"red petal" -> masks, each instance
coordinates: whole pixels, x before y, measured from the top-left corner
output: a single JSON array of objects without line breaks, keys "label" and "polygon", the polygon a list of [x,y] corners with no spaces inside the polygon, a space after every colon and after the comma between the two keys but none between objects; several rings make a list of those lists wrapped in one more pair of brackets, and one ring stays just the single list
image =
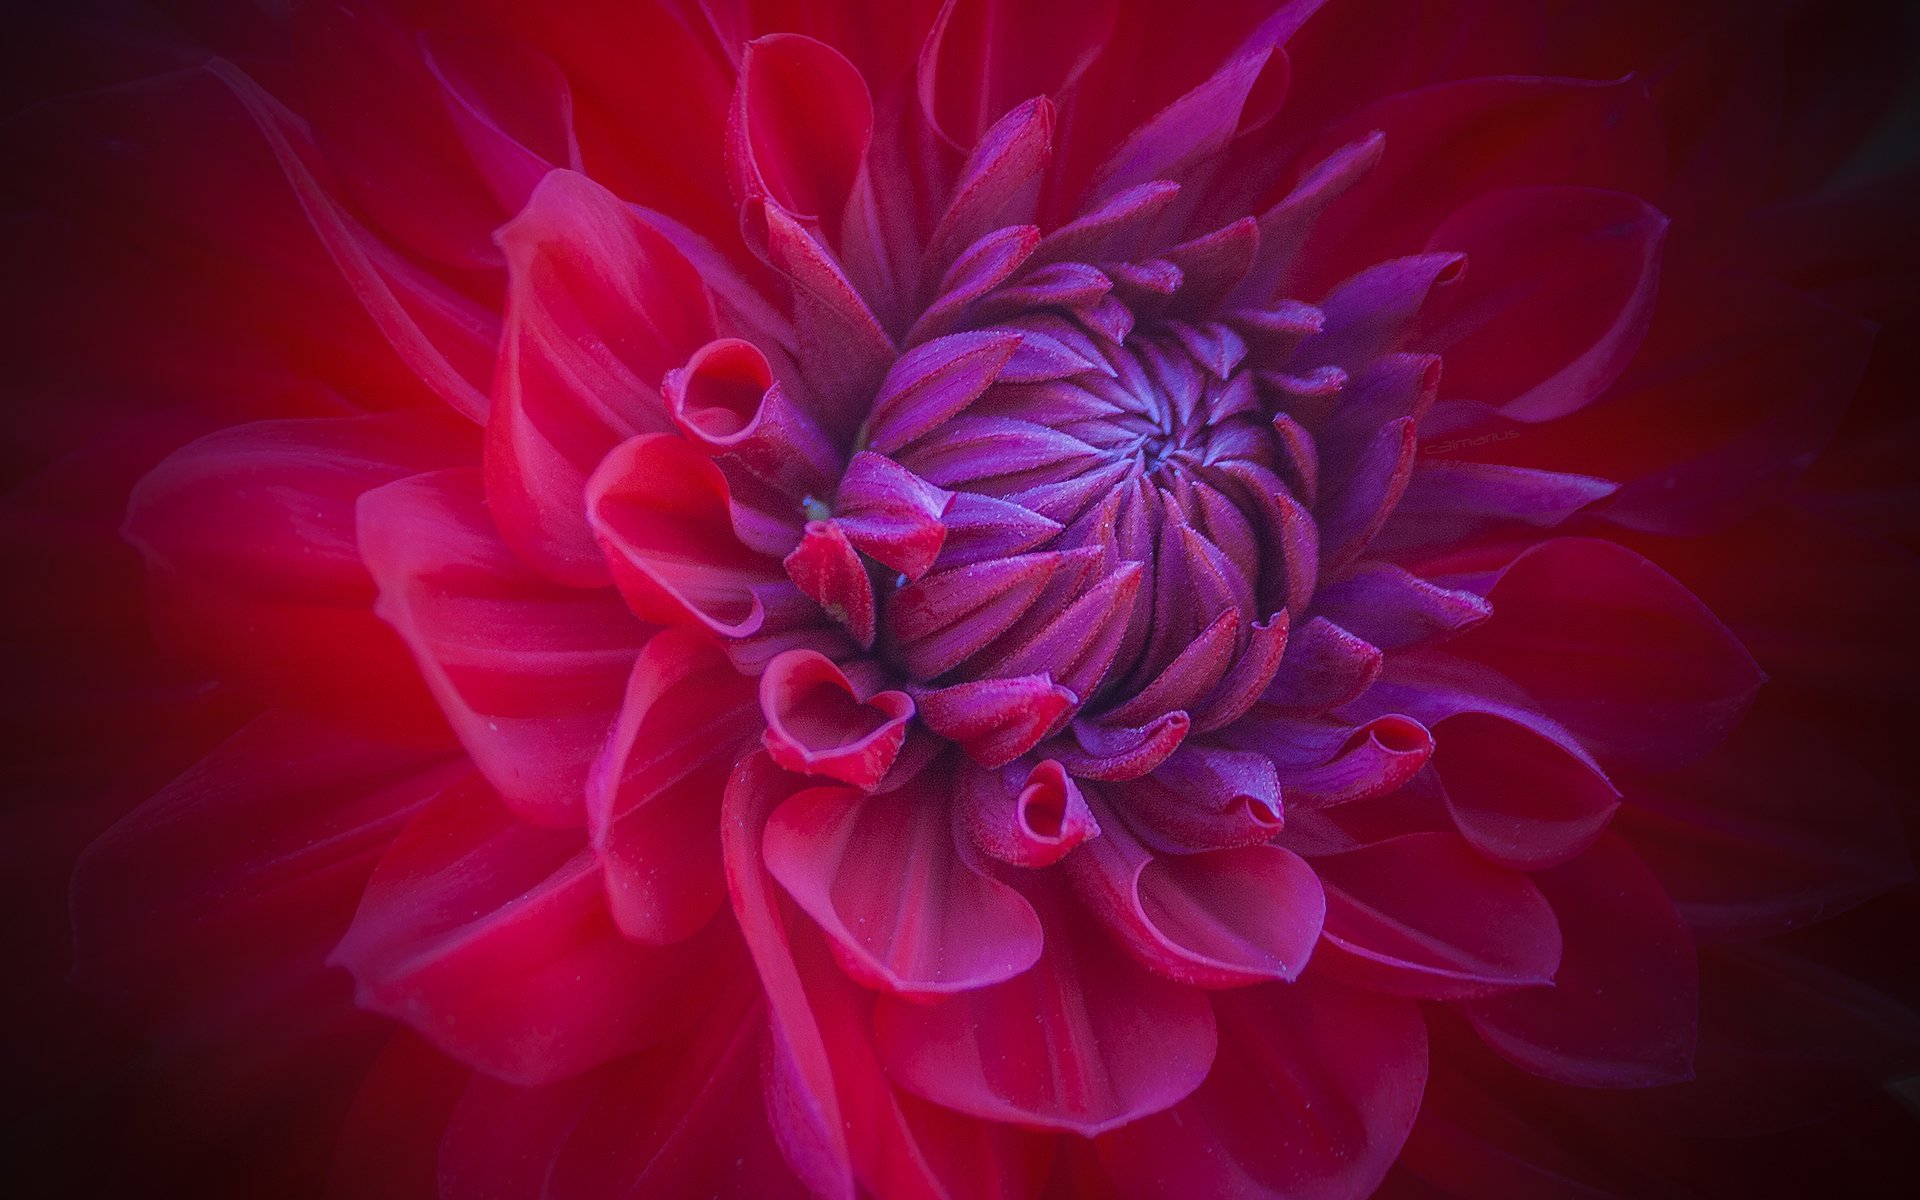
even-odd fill
[{"label": "red petal", "polygon": [[1061,96],[1096,57],[1113,31],[1118,4],[1109,0],[1044,9],[1019,8],[1002,0],[974,0],[966,3],[944,3],[922,49],[916,77],[920,110],[934,130],[959,150],[972,149],[999,115],[1036,96]]},{"label": "red petal", "polygon": [[1464,1011],[1484,1040],[1505,1057],[1529,1071],[1558,1082],[1587,1087],[1650,1087],[1691,1078],[1698,1014],[1698,964],[1695,948],[1663,890],[1644,864],[1618,839],[1607,835],[1580,857],[1534,876],[1557,916],[1564,940],[1564,954],[1552,987],[1468,1002]]},{"label": "red petal", "polygon": [[1452,648],[1505,674],[1603,756],[1670,766],[1700,753],[1735,724],[1764,677],[1741,644],[1697,598],[1653,564],[1615,543],[1565,537],[1522,553],[1485,592],[1494,609],[1494,617],[1456,642]]},{"label": "red petal", "polygon": [[1765,711],[1764,705],[1714,754],[1681,772],[1630,783],[1618,827],[1661,879],[1695,936],[1717,940],[1765,938],[1822,920],[1913,879],[1913,865],[1897,818],[1898,802],[1854,755],[1808,724]]},{"label": "red petal", "polygon": [[762,862],[761,850],[769,816],[784,800],[808,787],[806,779],[781,772],[765,754],[757,753],[740,763],[728,785],[722,808],[722,846],[732,907],[766,994],[773,1058],[767,1071],[768,1115],[783,1156],[813,1192],[839,1200],[853,1200],[854,1189],[847,1137],[836,1096],[834,1068],[793,954],[775,887]]},{"label": "red petal", "polygon": [[180,449],[141,481],[131,497],[124,534],[147,557],[148,602],[157,633],[170,649],[260,700],[389,737],[445,738],[444,723],[398,638],[373,612],[374,584],[361,560],[354,527],[356,502],[361,494],[405,476],[472,460],[472,430],[448,415],[425,412],[342,419],[270,422],[227,429]]},{"label": "red petal", "polygon": [[338,1131],[326,1171],[325,1197],[360,1197],[366,1200],[399,1200],[437,1193],[439,1150],[450,1119],[474,1075],[404,1027],[395,1031],[367,1073]]},{"label": "red petal", "polygon": [[869,792],[875,788],[899,754],[914,707],[912,699],[902,692],[884,691],[862,698],[834,662],[811,650],[792,650],[775,657],[761,677],[759,687],[760,706],[768,726],[762,738],[774,761],[789,771],[834,779]]},{"label": "red petal", "polygon": [[749,750],[762,727],[753,681],[738,674],[720,647],[697,631],[680,627],[655,634],[635,661],[620,712],[588,781],[587,814],[593,845],[603,870],[610,909],[623,934],[642,943],[669,944],[693,935],[714,915],[725,897],[716,827],[721,795],[736,760]]},{"label": "red petal", "polygon": [[528,1090],[476,1077],[455,1109],[441,1148],[439,1189],[450,1200],[541,1194],[573,1200],[609,1200],[640,1195],[717,1197],[733,1200],[801,1200],[809,1194],[785,1168],[769,1128],[759,1080],[765,1039],[761,1017],[727,981],[709,981],[710,1014],[682,1038],[563,1083]]},{"label": "red petal", "polygon": [[1538,187],[1491,193],[1457,210],[1434,231],[1427,244],[1435,250],[1464,252],[1472,264],[1463,282],[1423,311],[1416,346],[1444,353],[1446,396],[1486,404],[1517,420],[1539,423],[1577,411],[1600,395],[1620,374],[1644,337],[1653,307],[1667,218],[1637,198],[1621,193],[1569,187]]},{"label": "red petal", "polygon": [[1560,961],[1561,939],[1553,910],[1525,875],[1485,862],[1462,839],[1450,834],[1416,832],[1346,853],[1316,858],[1312,864],[1327,888],[1326,960],[1320,966],[1357,985],[1374,990],[1431,999],[1461,998],[1549,984]]},{"label": "red petal", "polygon": [[1448,810],[1457,828],[1476,849],[1493,861],[1532,871],[1559,863],[1583,851],[1602,832],[1619,806],[1619,793],[1587,757],[1519,723],[1493,713],[1464,711],[1435,722],[1435,764]]},{"label": "red petal", "polygon": [[1385,153],[1378,165],[1331,209],[1313,233],[1313,244],[1334,249],[1326,271],[1349,270],[1419,249],[1445,214],[1489,191],[1533,185],[1575,185],[1657,196],[1664,166],[1658,119],[1641,80],[1602,81],[1509,77],[1470,79],[1397,93],[1358,112],[1322,135],[1307,157],[1315,159],[1371,133],[1385,137]]},{"label": "red petal", "polygon": [[[381,855],[427,800],[469,773],[467,765],[443,751],[400,749],[355,738],[291,715],[270,714],[253,720],[100,836],[79,858],[71,884],[76,976],[123,994],[136,981],[140,1002],[164,1010],[179,1005],[193,1021],[236,1021],[259,990],[296,992],[298,979],[320,975],[320,960],[347,925],[367,879]],[[274,1036],[292,1039],[295,1031],[281,1028]]]},{"label": "red petal", "polygon": [[788,575],[803,594],[820,606],[824,613],[845,626],[850,636],[863,649],[871,649],[875,638],[877,615],[874,588],[865,563],[849,540],[841,521],[809,521],[798,546],[782,561]]},{"label": "red petal", "polygon": [[928,729],[956,743],[977,762],[989,768],[1005,765],[1028,751],[1053,730],[1078,701],[1071,691],[1053,683],[1045,674],[1009,678],[993,678],[962,683],[921,693],[917,698],[917,714]]},{"label": "red petal", "polygon": [[863,451],[855,454],[834,496],[835,514],[855,546],[872,558],[914,580],[926,574],[939,554],[947,532],[942,520],[954,499],[953,494],[938,488],[879,454]]},{"label": "red petal", "polygon": [[753,343],[735,338],[720,338],[701,347],[683,366],[667,373],[662,385],[666,406],[677,429],[712,456],[733,455],[747,468],[790,497],[828,496],[845,463],[838,450],[774,379],[772,368],[763,351]]},{"label": "red petal", "polygon": [[1065,861],[1082,900],[1151,968],[1183,984],[1212,988],[1235,987],[1272,979],[1291,980],[1301,972],[1319,937],[1326,903],[1313,868],[1291,851],[1266,844],[1182,854],[1157,855],[1141,844],[1112,812],[1103,812],[1102,833]]},{"label": "red petal", "polygon": [[991,986],[1030,968],[1043,947],[1039,920],[1026,900],[1015,890],[970,865],[957,848],[943,772],[940,785],[927,785],[927,772],[903,789],[875,797],[845,788],[814,788],[790,798],[770,816],[764,841],[767,869],[819,925],[844,968],[863,985],[905,995],[934,995]]},{"label": "red petal", "polygon": [[507,315],[487,432],[487,495],[506,539],[527,561],[556,581],[581,586],[605,585],[608,571],[595,547],[581,495],[588,476],[615,445],[637,433],[670,428],[659,390],[664,376],[714,336],[714,304],[695,270],[667,239],[637,218],[632,209],[585,176],[568,171],[546,175],[526,206],[498,235],[508,258]]},{"label": "red petal", "polygon": [[607,913],[599,872],[577,833],[536,829],[514,819],[486,786],[474,782],[444,792],[410,823],[374,872],[353,924],[332,957],[355,976],[360,1005],[406,1021],[443,1051],[489,1074],[527,1086],[557,1081],[671,1035],[703,1001],[677,981],[707,968],[723,943],[710,938],[663,950],[639,947],[621,937]]},{"label": "red petal", "polygon": [[818,222],[836,240],[844,209],[871,142],[874,116],[872,102],[858,70],[831,46],[806,36],[775,33],[749,42],[741,55],[739,79],[732,104],[728,143],[729,165],[741,193],[754,198],[770,197],[791,214]]},{"label": "red petal", "polygon": [[1216,1030],[1203,993],[1158,977],[1133,963],[1069,903],[1053,897],[1045,907],[1046,948],[1038,965],[1008,982],[923,1004],[883,995],[876,1013],[878,1044],[889,1073],[903,1088],[945,1107],[982,1118],[1091,1136],[1174,1105],[1199,1085],[1213,1059]]},{"label": "red petal", "polygon": [[1100,1139],[1100,1159],[1124,1195],[1143,1198],[1179,1194],[1239,1200],[1334,1200],[1371,1194],[1394,1161],[1416,1116],[1426,1077],[1428,1039],[1418,1007],[1408,1001],[1353,992],[1317,976],[1300,982],[1216,994],[1213,1001],[1220,1022],[1221,1050],[1204,1085],[1181,1105]]},{"label": "red petal", "polygon": [[686,441],[674,435],[640,435],[612,450],[595,470],[585,489],[587,515],[617,586],[635,613],[658,623],[695,623],[729,639],[756,633],[765,618],[765,603],[758,591],[770,584],[786,584],[778,562],[745,546],[735,529],[728,483],[718,468]]},{"label": "red petal", "polygon": [[362,555],[381,592],[377,610],[405,639],[434,695],[482,773],[524,818],[545,824],[580,824],[587,771],[618,709],[626,675],[648,632],[610,593],[579,591],[550,584],[527,569],[500,540],[488,517],[477,471],[458,470],[419,475],[370,492],[360,502],[358,531]]},{"label": "red petal", "polygon": [[1048,867],[1084,841],[1100,836],[1101,830],[1076,782],[1056,760],[1047,759],[1025,771],[1017,766],[1000,769],[974,770],[963,768],[956,798],[956,825],[966,830],[979,850],[1006,863],[1029,868]]}]

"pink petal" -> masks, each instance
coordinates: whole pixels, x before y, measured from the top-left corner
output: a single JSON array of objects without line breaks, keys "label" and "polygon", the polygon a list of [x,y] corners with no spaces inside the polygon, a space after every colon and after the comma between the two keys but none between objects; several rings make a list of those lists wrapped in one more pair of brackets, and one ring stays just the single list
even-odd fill
[{"label": "pink petal", "polygon": [[362,556],[381,593],[376,611],[397,630],[410,649],[428,685],[479,769],[523,818],[545,824],[581,824],[586,774],[619,707],[624,680],[648,632],[611,594],[560,587],[535,575],[503,544],[488,517],[477,470],[463,469],[422,474],[366,493],[359,503],[358,537]]},{"label": "pink petal", "polygon": [[212,59],[203,69],[230,91],[266,141],[316,235],[386,341],[421,381],[453,410],[477,421],[487,416],[487,398],[472,381],[485,378],[486,363],[499,334],[492,314],[398,253],[364,229],[322,184],[323,167],[300,119],[230,62]]},{"label": "pink petal", "polygon": [[876,635],[876,600],[872,581],[864,561],[847,536],[844,525],[839,520],[811,521],[806,525],[799,545],[782,561],[788,575],[798,589],[818,605],[825,614],[846,627],[850,636],[863,649],[871,649]]},{"label": "pink petal", "polygon": [[1216,1031],[1202,992],[1163,979],[1134,964],[1066,901],[1049,897],[1042,913],[1048,932],[1045,952],[1035,967],[1007,982],[922,1004],[883,995],[876,1013],[877,1044],[890,1075],[905,1089],[942,1106],[977,1117],[1090,1136],[1172,1106],[1198,1086],[1213,1058]]},{"label": "pink petal", "polygon": [[955,497],[878,454],[863,450],[855,454],[834,495],[835,515],[851,541],[864,553],[913,580],[921,577],[932,567],[944,543],[947,530],[942,520]]},{"label": "pink petal", "polygon": [[814,788],[788,799],[770,817],[764,844],[768,870],[820,926],[844,969],[864,985],[904,995],[937,995],[991,986],[1029,969],[1040,955],[1042,942],[1039,920],[1021,894],[971,865],[956,846],[945,782],[935,785],[924,772],[904,789],[871,798],[849,788]]},{"label": "pink petal", "polygon": [[1485,862],[1459,836],[1439,833],[1413,833],[1345,853],[1316,858],[1312,864],[1327,889],[1326,955],[1321,967],[1354,984],[1373,990],[1430,999],[1462,998],[1550,984],[1560,961],[1561,939],[1554,912],[1525,875]]},{"label": "pink petal", "polygon": [[905,739],[906,726],[915,711],[912,699],[900,691],[883,691],[863,698],[833,661],[811,650],[794,650],[780,654],[768,666],[759,683],[760,706],[768,726],[762,738],[773,761],[789,771],[833,779],[865,791],[872,791],[891,767]]},{"label": "pink petal", "polygon": [[668,949],[640,948],[621,936],[607,913],[599,872],[577,833],[539,829],[518,822],[483,784],[474,783],[447,790],[414,819],[387,853],[368,885],[358,913],[331,959],[354,974],[360,1005],[406,1021],[446,1053],[490,1074],[528,1086],[561,1080],[667,1036],[692,1017],[700,1000],[673,982],[684,972],[709,969],[720,943],[709,937]]},{"label": "pink petal", "polygon": [[661,387],[666,407],[679,431],[714,456],[735,455],[740,463],[784,493],[795,497],[828,494],[845,463],[838,449],[777,382],[764,352],[754,344],[737,338],[719,338],[699,348],[683,366],[667,372]]},{"label": "pink petal", "polygon": [[1427,1074],[1427,1038],[1419,1009],[1409,1001],[1354,992],[1317,976],[1301,982],[1219,993],[1213,999],[1222,1034],[1220,1052],[1204,1085],[1181,1105],[1101,1138],[1100,1159],[1124,1195],[1142,1198],[1180,1193],[1241,1200],[1334,1200],[1371,1194],[1394,1161],[1415,1119]]},{"label": "pink petal", "polygon": [[1582,856],[1533,877],[1553,907],[1565,944],[1554,986],[1465,1003],[1464,1012],[1487,1044],[1524,1069],[1558,1082],[1588,1087],[1646,1087],[1677,1082],[1691,1077],[1698,1016],[1698,966],[1695,948],[1663,890],[1643,863],[1617,838],[1605,836]]}]

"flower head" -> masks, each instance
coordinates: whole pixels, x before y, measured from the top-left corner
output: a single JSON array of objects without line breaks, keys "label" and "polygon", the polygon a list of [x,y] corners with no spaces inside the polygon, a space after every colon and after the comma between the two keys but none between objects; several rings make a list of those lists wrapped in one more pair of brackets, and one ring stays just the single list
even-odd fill
[{"label": "flower head", "polygon": [[[1844,295],[1817,296],[1777,203],[1831,169],[1784,125],[1773,158],[1743,141],[1751,113],[1694,95],[1730,71],[1787,95],[1738,11],[1659,25],[1611,6],[1437,5],[1417,29],[1390,5],[1292,1],[1183,18],[1163,5],[909,5],[785,18],[749,5],[637,5],[587,19],[312,4],[293,23],[297,84],[219,58],[155,86],[146,103],[228,122],[218,160],[278,203],[351,317],[320,362],[379,361],[329,416],[296,397],[182,447],[134,487],[126,521],[163,640],[267,708],[107,836],[80,865],[83,965],[144,939],[140,904],[229,877],[236,914],[286,905],[302,979],[344,967],[357,1008],[400,1024],[347,1121],[346,1162],[393,1097],[450,1078],[425,1129],[446,1193],[493,1185],[558,1194],[1037,1194],[1365,1196],[1400,1167],[1447,1194],[1487,1194],[1490,1146],[1526,1158],[1584,1102],[1514,1103],[1532,1090],[1680,1088],[1716,1051],[1697,1019],[1744,964],[1700,963],[1697,942],[1767,932],[1889,889],[1909,868],[1865,770],[1812,750],[1803,702],[1754,697],[1810,695],[1856,635],[1836,628],[1796,662],[1742,588],[1777,546],[1822,542],[1798,488],[1868,360],[1873,333]],[[1832,818],[1779,793],[1815,763],[1846,792]],[[186,824],[209,861],[174,878],[143,865]]]}]

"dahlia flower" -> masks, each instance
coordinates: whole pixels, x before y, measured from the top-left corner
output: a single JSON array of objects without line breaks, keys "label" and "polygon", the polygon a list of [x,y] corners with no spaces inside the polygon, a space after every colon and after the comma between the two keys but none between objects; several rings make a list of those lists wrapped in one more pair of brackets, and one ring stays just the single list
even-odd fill
[{"label": "dahlia flower", "polygon": [[[1914,248],[1905,146],[1877,133],[1902,84],[1908,31],[1894,6],[1517,0],[511,4],[315,0],[282,17],[172,6],[49,34],[14,122],[18,468],[9,537],[54,561],[26,587],[37,740],[35,794],[71,805],[20,848],[89,845],[71,877],[75,976],[112,1041],[66,1075],[105,1080],[135,1168],[95,1167],[103,1185],[356,1196],[1286,1197],[1733,1194],[1802,1177],[1860,1187],[1898,1158],[1899,1114],[1880,1085],[1917,1069],[1900,903],[1912,759],[1896,741],[1913,656]],[[1729,1139],[1795,1128],[1791,1146]]]}]

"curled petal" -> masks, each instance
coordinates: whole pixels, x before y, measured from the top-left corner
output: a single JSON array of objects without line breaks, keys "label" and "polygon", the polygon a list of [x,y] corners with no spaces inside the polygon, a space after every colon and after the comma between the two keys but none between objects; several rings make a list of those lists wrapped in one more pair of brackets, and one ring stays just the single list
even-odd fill
[{"label": "curled petal", "polygon": [[1006,112],[975,144],[960,171],[952,199],[927,242],[927,266],[944,272],[961,250],[995,230],[1032,224],[1037,206],[1042,177],[1052,158],[1056,108],[1050,100],[1040,95]]},{"label": "curled petal", "polygon": [[1271,845],[1242,846],[1181,855],[1156,855],[1110,813],[1102,823],[1103,835],[1080,848],[1065,864],[1084,903],[1149,967],[1183,984],[1209,988],[1235,987],[1267,980],[1291,980],[1300,973],[1319,938],[1326,904],[1315,870],[1293,852]]},{"label": "curled petal", "polygon": [[1055,760],[1047,759],[1024,771],[1017,767],[964,771],[957,794],[955,819],[981,851],[1001,861],[1030,869],[1052,865],[1084,841],[1100,836],[1101,829],[1075,779]]},{"label": "curled petal", "polygon": [[1593,843],[1619,808],[1619,793],[1584,752],[1499,713],[1468,710],[1436,722],[1434,762],[1447,807],[1455,825],[1474,847],[1493,861],[1522,869],[1537,870],[1571,858]]},{"label": "curled petal", "polygon": [[845,626],[856,643],[864,649],[872,647],[876,633],[876,602],[872,579],[839,520],[808,522],[799,546],[782,561],[788,575],[803,594],[814,601],[827,615]]},{"label": "curled petal", "polygon": [[931,568],[939,554],[947,532],[942,520],[953,501],[953,494],[936,487],[888,459],[866,450],[855,454],[834,496],[835,517],[855,547],[880,563],[904,574],[909,581],[920,578]]},{"label": "curled petal", "polygon": [[988,388],[1026,342],[1019,333],[999,329],[955,334],[916,346],[893,365],[875,398],[866,422],[868,445],[880,454],[892,454],[956,416]]},{"label": "curled petal", "polygon": [[1252,787],[1229,787],[1216,780],[1210,792],[1199,794],[1164,782],[1156,775],[1102,785],[1103,793],[1112,796],[1114,806],[1124,810],[1141,838],[1158,851],[1173,854],[1188,854],[1219,849],[1260,845],[1273,840],[1286,826],[1277,788],[1256,774]]},{"label": "curled petal", "polygon": [[898,643],[904,665],[917,677],[934,679],[981,649],[1023,617],[1066,557],[1056,552],[1040,552],[1009,557],[988,559],[932,573],[897,590],[889,599],[886,610],[887,634]]},{"label": "curled petal", "polygon": [[1379,649],[1323,617],[1316,616],[1293,633],[1279,668],[1263,698],[1279,707],[1299,711],[1322,711],[1345,703],[1361,694],[1380,674],[1383,659]]},{"label": "curled petal", "polygon": [[1051,732],[1078,702],[1076,695],[1042,674],[1017,677],[976,680],[920,693],[916,699],[919,718],[930,730],[960,745],[969,756],[985,767],[997,768],[1018,758]]},{"label": "curled petal", "polygon": [[671,435],[641,435],[619,446],[601,463],[585,486],[588,517],[622,595],[637,615],[659,623],[697,623],[724,637],[742,637],[756,632],[765,620],[765,603],[758,589],[784,579],[776,562],[744,546],[733,525],[729,487],[720,470],[684,440]]},{"label": "curled petal", "polygon": [[1212,693],[1190,709],[1195,729],[1203,733],[1227,727],[1245,715],[1271,685],[1282,663],[1290,626],[1288,612],[1283,609],[1264,622],[1257,622],[1251,627],[1247,646]]},{"label": "curled petal", "polygon": [[815,787],[785,800],[769,819],[764,841],[767,869],[821,928],[840,963],[858,982],[897,994],[933,996],[991,986],[1029,969],[1041,954],[1042,935],[1038,916],[1018,892],[972,866],[957,846],[947,797],[925,772],[903,789],[870,797],[849,788]]},{"label": "curled petal", "polygon": [[662,387],[665,405],[677,429],[712,455],[733,454],[748,468],[789,495],[824,494],[844,466],[840,453],[777,381],[763,352],[750,342],[723,337],[700,347],[684,365],[666,373]]},{"label": "curled petal", "polygon": [[738,189],[749,197],[770,197],[794,215],[818,221],[834,237],[871,141],[873,129],[873,104],[858,70],[830,45],[798,34],[775,34],[750,41],[743,50],[729,124],[728,161]]},{"label": "curled petal", "polygon": [[1402,349],[1410,341],[1423,306],[1458,288],[1468,273],[1466,256],[1456,253],[1435,253],[1391,260],[1360,271],[1334,288],[1318,303],[1323,316],[1323,331],[1302,343],[1293,360],[1296,370],[1333,365],[1353,375],[1384,354]]},{"label": "curled petal", "polygon": [[1396,714],[1382,715],[1359,725],[1323,718],[1303,719],[1263,706],[1221,735],[1228,744],[1262,753],[1277,767],[1279,783],[1289,807],[1297,809],[1324,808],[1385,795],[1405,784],[1427,763],[1434,749],[1434,737],[1417,720]]},{"label": "curled petal", "polygon": [[759,683],[760,706],[768,726],[762,738],[769,754],[779,766],[795,773],[828,777],[869,792],[876,787],[899,753],[915,706],[911,698],[899,691],[884,691],[862,698],[835,663],[813,650],[791,650],[778,655],[767,667]]},{"label": "curled petal", "polygon": [[1339,485],[1329,488],[1319,513],[1322,569],[1332,572],[1357,558],[1389,520],[1408,486],[1413,470],[1416,450],[1415,419],[1406,416],[1383,427]]},{"label": "curled petal", "polygon": [[1138,779],[1154,770],[1172,754],[1186,737],[1192,722],[1184,712],[1176,711],[1162,715],[1146,725],[1137,727],[1108,726],[1085,720],[1071,722],[1070,737],[1056,738],[1045,746],[1048,755],[1059,759],[1074,776],[1110,781]]},{"label": "curled petal", "polygon": [[1329,619],[1383,651],[1403,650],[1460,633],[1484,621],[1493,611],[1484,598],[1471,591],[1443,588],[1390,563],[1364,562],[1356,564],[1339,578],[1322,586],[1315,598],[1315,607]]}]

